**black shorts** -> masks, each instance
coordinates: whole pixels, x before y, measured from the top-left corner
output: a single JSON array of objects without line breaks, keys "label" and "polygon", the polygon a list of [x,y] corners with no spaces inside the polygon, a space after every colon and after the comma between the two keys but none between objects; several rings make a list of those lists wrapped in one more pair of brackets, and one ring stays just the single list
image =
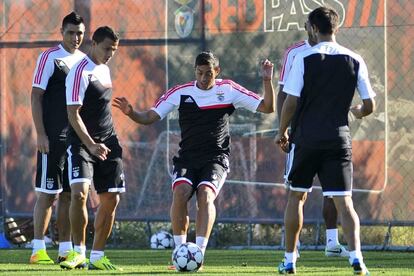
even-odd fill
[{"label": "black shorts", "polygon": [[294,191],[307,192],[311,192],[314,177],[317,175],[321,184],[324,196],[339,196],[352,195],[352,182],[353,176],[352,153],[352,149],[315,149],[303,147],[298,145],[292,144],[291,151],[291,156],[292,160],[291,165],[288,169],[288,178],[289,188]]},{"label": "black shorts", "polygon": [[110,192],[120,193],[125,192],[125,185],[122,158],[122,149],[117,140],[115,141],[112,140],[111,144],[105,145],[111,150],[108,155],[106,160],[100,160],[96,157],[90,154],[84,145],[77,145],[79,144],[70,145],[67,151],[68,153],[68,160],[69,180],[70,185],[77,183],[86,183],[91,184],[92,182],[97,193]]},{"label": "black shorts", "polygon": [[63,192],[70,192],[67,169],[66,154],[66,143],[62,141],[56,141],[58,142],[51,143],[49,147],[49,154],[44,154],[37,151],[37,170],[36,175],[35,190],[41,192],[49,194],[57,194]]},{"label": "black shorts", "polygon": [[218,195],[225,181],[228,172],[226,168],[219,164],[215,163],[209,163],[199,168],[193,168],[183,164],[178,163],[174,164],[173,173],[174,177],[172,185],[172,189],[181,184],[185,184],[193,186],[193,192],[196,191],[199,186],[203,185],[207,186],[213,190],[216,196]]}]

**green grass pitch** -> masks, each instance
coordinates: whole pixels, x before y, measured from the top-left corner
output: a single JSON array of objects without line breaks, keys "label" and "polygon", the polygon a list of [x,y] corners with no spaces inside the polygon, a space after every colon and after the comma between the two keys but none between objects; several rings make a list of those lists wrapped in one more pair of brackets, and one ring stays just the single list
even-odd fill
[{"label": "green grass pitch", "polygon": [[[154,275],[178,274],[177,272],[167,270],[170,260],[171,251],[167,250],[105,250],[106,255],[113,263],[123,268],[123,272],[77,270],[69,271],[61,270],[58,265],[29,265],[28,261],[32,250],[24,249],[18,250],[0,250],[0,274],[7,275],[77,275],[94,274],[99,275],[103,274]],[[283,256],[283,252],[266,250],[207,250],[204,269],[197,275],[277,275],[276,267]],[[414,275],[414,252],[364,252],[365,261],[372,275]],[[352,275],[352,271],[346,258],[327,258],[322,251],[303,251],[297,265],[297,274],[302,275]],[[54,260],[57,255],[56,250],[47,250]]]}]

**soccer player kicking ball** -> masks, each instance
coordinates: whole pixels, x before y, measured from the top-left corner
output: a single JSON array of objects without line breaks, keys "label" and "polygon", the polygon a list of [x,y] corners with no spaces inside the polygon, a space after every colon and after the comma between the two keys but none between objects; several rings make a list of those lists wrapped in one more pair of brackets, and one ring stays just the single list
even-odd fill
[{"label": "soccer player kicking ball", "polygon": [[122,159],[122,149],[118,141],[114,128],[111,112],[112,85],[109,67],[106,65],[118,48],[119,37],[109,26],[97,28],[92,37],[92,45],[89,54],[73,67],[66,78],[66,103],[70,127],[68,135],[68,150],[69,180],[71,187],[71,195],[70,218],[74,247],[66,261],[60,263],[61,268],[71,269],[86,266],[86,248],[85,243],[88,218],[86,203],[89,189],[92,181],[99,197],[100,203],[95,216],[94,227],[94,240],[90,256],[89,269],[108,270],[119,270],[103,255],[107,239],[111,232],[115,216],[115,211],[119,201],[119,193],[125,192],[125,188]]},{"label": "soccer player kicking ball", "polygon": [[53,264],[46,251],[44,235],[50,221],[53,203],[58,197],[57,216],[57,224],[59,236],[59,245],[58,262],[65,260],[68,254],[72,249],[69,221],[70,191],[67,174],[66,151],[66,139],[68,123],[65,100],[65,80],[70,68],[86,55],[78,50],[83,40],[85,29],[82,17],[73,12],[63,18],[61,32],[63,38],[61,44],[45,51],[39,56],[34,75],[31,98],[32,104],[32,114],[37,136],[37,169],[35,190],[37,197],[33,217],[34,229],[33,250],[30,260],[30,264]]},{"label": "soccer player kicking ball", "polygon": [[[282,91],[288,94],[282,108],[279,132],[275,139],[284,151],[292,154],[292,161],[288,170],[288,180],[290,187],[285,214],[285,233],[286,247],[285,258],[278,268],[280,274],[296,273],[296,260],[295,247],[303,222],[303,206],[306,198],[306,194],[312,190],[313,177],[317,174],[320,180],[324,196],[332,196],[341,221],[342,226],[348,245],[350,256],[349,260],[355,275],[369,275],[362,256],[360,242],[360,228],[358,216],[353,207],[352,194],[352,144],[348,122],[348,113],[350,109],[357,119],[371,114],[375,107],[374,94],[369,81],[367,68],[364,61],[360,56],[336,43],[335,38],[339,22],[339,16],[333,9],[321,7],[314,10],[309,14],[307,26],[317,39],[318,44],[311,48],[297,54],[293,62],[292,69]],[[355,92],[356,87],[363,104],[351,107],[352,100]],[[291,123],[291,132],[289,137],[287,129]]]},{"label": "soccer player kicking ball", "polygon": [[[349,253],[346,248],[339,243],[337,223],[337,211],[332,197],[324,196],[323,199],[323,216],[326,227],[326,240],[325,255],[328,257],[349,257]],[[285,82],[288,78],[292,65],[294,59],[297,54],[308,49],[317,44],[317,39],[312,32],[308,22],[306,22],[305,27],[308,37],[308,39],[294,44],[285,51],[284,59],[279,78],[279,91],[277,97],[277,114],[280,121],[282,107],[287,95],[283,90]],[[289,166],[288,161],[292,160],[292,156],[288,152],[286,159],[286,169]],[[299,256],[300,240],[297,240],[297,250],[296,254]],[[285,170],[284,178],[287,180],[287,170]]]},{"label": "soccer player kicking ball", "polygon": [[262,64],[262,71],[264,91],[263,98],[230,80],[216,79],[220,72],[219,60],[212,52],[202,52],[195,59],[195,81],[173,87],[165,93],[151,109],[143,112],[135,111],[125,97],[115,98],[114,106],[118,108],[135,122],[142,124],[151,124],[164,118],[173,110],[178,109],[181,134],[180,148],[177,156],[173,157],[174,167],[174,178],[172,182],[173,199],[170,212],[175,246],[179,246],[187,241],[187,232],[189,224],[187,204],[190,198],[195,194],[197,201],[196,228],[196,243],[204,254],[207,246],[209,237],[216,217],[216,212],[214,201],[218,195],[225,181],[229,168],[230,135],[229,130],[229,116],[238,108],[244,108],[253,112],[273,113],[275,109],[274,92],[272,84],[273,64],[266,59]]}]

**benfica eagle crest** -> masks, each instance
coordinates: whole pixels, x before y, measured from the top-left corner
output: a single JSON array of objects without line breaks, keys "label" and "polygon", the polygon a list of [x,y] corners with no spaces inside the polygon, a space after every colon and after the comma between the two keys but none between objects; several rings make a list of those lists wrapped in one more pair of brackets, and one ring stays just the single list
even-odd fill
[{"label": "benfica eagle crest", "polygon": [[187,6],[193,0],[174,0],[182,6],[176,10],[175,13],[175,28],[176,32],[180,38],[184,38],[188,37],[191,33],[193,29],[194,21],[194,10]]}]

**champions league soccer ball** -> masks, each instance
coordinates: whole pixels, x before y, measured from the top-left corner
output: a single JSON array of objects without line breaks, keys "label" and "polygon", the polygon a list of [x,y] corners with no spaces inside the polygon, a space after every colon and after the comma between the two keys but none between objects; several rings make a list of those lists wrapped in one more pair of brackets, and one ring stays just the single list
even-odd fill
[{"label": "champions league soccer ball", "polygon": [[169,232],[163,231],[159,231],[151,236],[150,245],[151,248],[154,249],[163,249],[172,248],[174,244],[174,241],[172,236]]},{"label": "champions league soccer ball", "polygon": [[174,250],[172,257],[173,263],[177,271],[182,272],[195,272],[202,266],[204,258],[203,254],[200,248],[196,244],[188,242],[181,245]]}]

